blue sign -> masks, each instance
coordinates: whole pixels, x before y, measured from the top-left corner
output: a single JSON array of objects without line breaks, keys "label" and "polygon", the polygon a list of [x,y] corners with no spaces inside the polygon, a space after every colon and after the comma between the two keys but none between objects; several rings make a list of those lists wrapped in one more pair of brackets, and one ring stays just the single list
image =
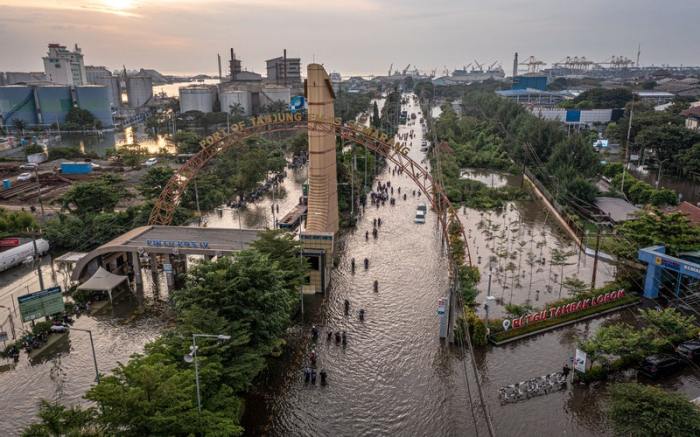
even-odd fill
[{"label": "blue sign", "polygon": [[305,108],[305,100],[304,96],[293,96],[290,100],[289,108],[290,112],[294,113],[298,111],[303,111]]},{"label": "blue sign", "polygon": [[200,242],[196,241],[190,241],[168,240],[147,240],[146,243],[148,246],[155,247],[185,248],[200,249],[209,249],[209,241],[203,241]]}]

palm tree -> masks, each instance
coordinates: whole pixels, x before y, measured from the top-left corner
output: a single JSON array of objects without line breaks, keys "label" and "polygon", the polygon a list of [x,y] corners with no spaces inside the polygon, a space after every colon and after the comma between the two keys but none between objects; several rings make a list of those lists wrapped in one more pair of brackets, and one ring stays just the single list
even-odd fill
[{"label": "palm tree", "polygon": [[20,136],[24,136],[24,130],[26,129],[27,125],[25,121],[21,119],[17,119],[13,120],[13,125],[16,130],[20,132]]}]

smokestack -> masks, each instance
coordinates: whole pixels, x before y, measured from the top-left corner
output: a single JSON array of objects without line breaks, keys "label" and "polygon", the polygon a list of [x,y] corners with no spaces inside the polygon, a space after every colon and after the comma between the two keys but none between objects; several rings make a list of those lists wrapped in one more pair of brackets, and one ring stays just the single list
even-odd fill
[{"label": "smokestack", "polygon": [[217,54],[218,62],[218,68],[219,80],[221,84],[222,82],[222,71],[221,58],[220,54]]},{"label": "smokestack", "polygon": [[513,71],[512,75],[514,79],[518,74],[518,52],[515,52],[514,57],[513,67]]},{"label": "smokestack", "polygon": [[284,72],[283,70],[284,84],[286,87],[287,83],[287,52],[285,48],[283,51],[283,64]]}]

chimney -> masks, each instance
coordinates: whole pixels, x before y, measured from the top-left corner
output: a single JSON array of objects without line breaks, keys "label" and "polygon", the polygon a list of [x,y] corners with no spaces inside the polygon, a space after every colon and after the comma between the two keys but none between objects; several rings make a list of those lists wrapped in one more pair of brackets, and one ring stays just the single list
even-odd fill
[{"label": "chimney", "polygon": [[222,71],[221,58],[220,54],[217,54],[218,64],[218,70],[219,78],[219,82],[222,83]]},{"label": "chimney", "polygon": [[515,52],[514,57],[513,67],[513,71],[512,75],[514,79],[518,74],[518,52]]},{"label": "chimney", "polygon": [[285,48],[283,51],[283,66],[284,70],[283,74],[284,80],[284,84],[286,87],[287,83],[287,52]]}]

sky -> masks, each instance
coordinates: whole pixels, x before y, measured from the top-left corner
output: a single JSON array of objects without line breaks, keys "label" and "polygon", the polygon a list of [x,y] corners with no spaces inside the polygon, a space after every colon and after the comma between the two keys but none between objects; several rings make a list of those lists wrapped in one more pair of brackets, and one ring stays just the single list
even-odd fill
[{"label": "sky", "polygon": [[246,69],[264,74],[265,60],[281,55],[285,47],[290,57],[301,57],[303,65],[314,61],[343,74],[385,74],[391,64],[402,70],[408,63],[424,72],[450,70],[477,61],[487,66],[498,61],[510,75],[514,51],[519,52],[521,60],[531,55],[550,64],[569,56],[583,56],[601,62],[616,54],[636,59],[637,46],[641,44],[641,64],[700,65],[700,48],[696,39],[700,13],[700,0],[271,0],[0,0],[0,71],[43,71],[42,57],[51,41],[72,47],[76,42],[83,50],[86,65],[104,65],[113,70],[124,65],[129,69],[153,68],[167,74],[216,73],[218,52],[226,60],[231,46]]}]

